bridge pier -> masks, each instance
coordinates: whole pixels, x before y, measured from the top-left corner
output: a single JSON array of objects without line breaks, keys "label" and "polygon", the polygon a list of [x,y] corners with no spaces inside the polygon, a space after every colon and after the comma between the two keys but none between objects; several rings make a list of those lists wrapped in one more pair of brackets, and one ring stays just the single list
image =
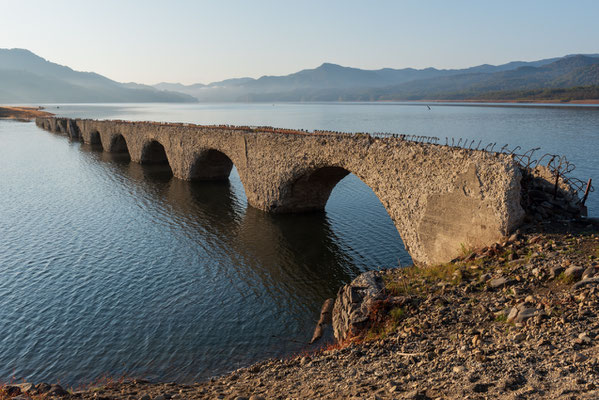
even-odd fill
[{"label": "bridge pier", "polygon": [[508,155],[404,141],[398,138],[375,138],[367,135],[315,134],[289,130],[277,131],[270,128],[223,127],[143,122],[72,120],[61,118],[39,118],[35,121],[41,128],[56,132],[79,132],[83,142],[91,143],[99,139],[106,152],[128,152],[133,163],[168,163],[175,177],[184,180],[226,180],[235,165],[250,205],[264,211],[278,213],[324,210],[332,189],[346,174],[353,173],[372,189],[388,212],[414,261],[420,264],[434,264],[446,262],[460,255],[464,249],[483,247],[499,241],[519,225],[524,215],[520,202],[521,192],[520,184],[521,172],[516,162]]}]

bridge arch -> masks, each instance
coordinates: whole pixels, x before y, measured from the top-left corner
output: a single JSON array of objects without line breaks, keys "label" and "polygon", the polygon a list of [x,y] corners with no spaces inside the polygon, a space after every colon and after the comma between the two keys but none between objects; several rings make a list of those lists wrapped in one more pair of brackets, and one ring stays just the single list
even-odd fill
[{"label": "bridge arch", "polygon": [[129,151],[127,143],[123,135],[121,134],[115,134],[110,137],[109,142],[108,148],[107,150],[112,153],[129,153]]},{"label": "bridge arch", "polygon": [[168,156],[167,156],[165,148],[159,141],[155,140],[150,140],[143,145],[141,153],[141,157],[140,162],[143,164],[169,164]]},{"label": "bridge arch", "polygon": [[101,146],[103,147],[101,139],[101,136],[98,130],[92,130],[89,137],[89,144],[93,146]]},{"label": "bridge arch", "polygon": [[[315,167],[305,168],[294,173],[290,179],[283,183],[277,204],[271,212],[284,213],[324,212],[330,198],[335,197],[334,202],[329,210],[337,219],[346,211],[356,212],[361,215],[348,223],[353,224],[367,223],[361,227],[368,229],[372,227],[369,218],[373,217],[377,227],[376,231],[381,230],[385,232],[384,240],[388,248],[394,248],[403,263],[411,263],[407,236],[402,224],[402,218],[397,219],[397,215],[389,206],[389,198],[377,191],[377,187],[370,178],[345,166],[337,165],[323,165]],[[362,241],[360,232],[357,237],[347,236],[360,247]],[[343,180],[346,184],[339,184]]]},{"label": "bridge arch", "polygon": [[212,149],[205,149],[196,153],[195,153],[192,159],[188,175],[188,180],[197,181],[222,181],[228,179],[234,164],[230,157],[220,150]]},{"label": "bridge arch", "polygon": [[334,187],[351,172],[344,167],[336,166],[322,166],[302,171],[294,175],[294,178],[285,183],[280,193],[281,195],[277,206],[275,212],[298,212],[323,211]]}]

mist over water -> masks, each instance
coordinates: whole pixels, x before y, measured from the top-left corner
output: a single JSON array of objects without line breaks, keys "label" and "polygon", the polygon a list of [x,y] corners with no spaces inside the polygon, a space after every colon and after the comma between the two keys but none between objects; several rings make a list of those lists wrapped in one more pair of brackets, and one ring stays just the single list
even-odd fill
[{"label": "mist over water", "polygon": [[[193,381],[220,374],[269,356],[282,356],[302,350],[310,338],[322,303],[361,271],[410,263],[409,257],[390,218],[372,191],[352,174],[340,182],[334,190],[324,213],[296,215],[271,215],[249,207],[236,170],[225,183],[189,183],[174,179],[165,167],[137,165],[128,160],[38,129],[33,123],[0,122],[0,376],[0,380],[58,381],[69,384],[88,382],[104,374],[140,376],[158,380]],[[349,131],[387,131],[443,137],[464,137],[527,147],[543,146],[543,151],[564,154],[578,166],[574,174],[583,179],[599,177],[596,156],[599,152],[599,111],[591,108],[533,108],[431,107],[390,104],[144,104],[122,105],[47,105],[48,110],[64,116],[79,117],[186,122],[209,124],[270,125],[279,127]],[[588,203],[591,216],[599,213],[598,195],[591,193]]]}]

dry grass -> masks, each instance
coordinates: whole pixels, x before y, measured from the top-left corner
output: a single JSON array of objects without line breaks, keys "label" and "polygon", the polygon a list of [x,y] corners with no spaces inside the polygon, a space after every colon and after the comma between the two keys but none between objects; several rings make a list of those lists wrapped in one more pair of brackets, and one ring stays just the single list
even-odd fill
[{"label": "dry grass", "polygon": [[32,119],[38,117],[43,117],[52,116],[53,114],[42,110],[38,108],[28,107],[0,107],[0,119],[8,119],[27,120]]}]

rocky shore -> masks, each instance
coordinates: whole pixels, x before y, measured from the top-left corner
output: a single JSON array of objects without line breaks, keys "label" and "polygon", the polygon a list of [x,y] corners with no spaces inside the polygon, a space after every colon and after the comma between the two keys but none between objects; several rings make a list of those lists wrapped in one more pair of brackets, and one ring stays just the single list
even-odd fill
[{"label": "rocky shore", "polygon": [[139,380],[112,382],[76,391],[46,384],[6,385],[0,389],[0,399],[57,398],[98,399],[309,399],[313,398],[400,399],[599,399],[599,230],[595,221],[579,220],[562,222],[530,224],[502,242],[488,248],[465,252],[464,257],[447,264],[424,268],[413,267],[366,273],[339,291],[333,311],[333,327],[341,343],[318,351],[280,360],[268,360],[198,384],[156,383]]}]

